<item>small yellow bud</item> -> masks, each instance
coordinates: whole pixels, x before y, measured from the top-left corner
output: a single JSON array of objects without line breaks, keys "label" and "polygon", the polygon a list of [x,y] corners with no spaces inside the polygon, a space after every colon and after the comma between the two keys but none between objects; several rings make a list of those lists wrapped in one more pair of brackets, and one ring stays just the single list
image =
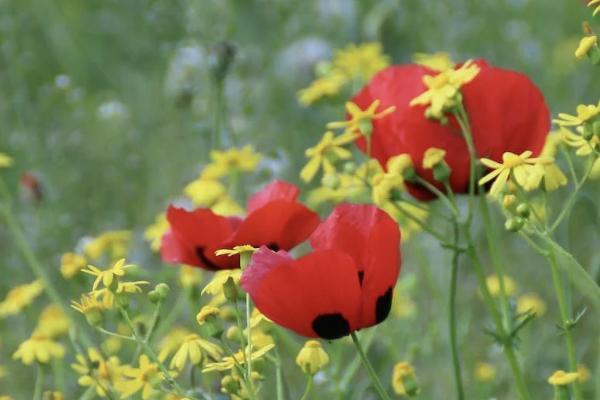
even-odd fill
[{"label": "small yellow bud", "polygon": [[475,378],[479,381],[484,382],[488,382],[494,380],[496,376],[496,371],[495,367],[491,364],[486,362],[478,362],[475,367],[474,374],[475,372]]},{"label": "small yellow bud", "polygon": [[598,40],[597,36],[594,35],[590,36],[584,36],[581,40],[575,52],[575,58],[581,59],[585,57],[593,47],[597,46],[597,42]]},{"label": "small yellow bud", "polygon": [[423,158],[422,165],[424,169],[430,169],[438,164],[443,161],[446,154],[445,150],[433,147],[426,149]]},{"label": "small yellow bud", "polygon": [[545,314],[546,310],[546,304],[542,298],[538,295],[534,293],[530,293],[522,295],[518,298],[517,303],[517,313],[522,314],[530,311],[534,313],[538,316]]},{"label": "small yellow bud", "polygon": [[591,372],[590,371],[586,366],[582,364],[578,364],[577,367],[577,372],[579,376],[579,380],[582,384],[583,383],[589,380],[591,376]]},{"label": "small yellow bud", "polygon": [[419,393],[419,389],[415,373],[414,368],[409,362],[398,362],[394,367],[392,375],[392,386],[395,393],[399,395],[404,395],[412,397]]},{"label": "small yellow bud", "polygon": [[315,340],[308,340],[298,354],[296,359],[296,363],[306,374],[313,375],[329,363],[329,357],[321,346],[320,342]]},{"label": "small yellow bud", "polygon": [[574,382],[579,379],[579,372],[566,372],[562,370],[556,370],[548,379],[548,383],[554,386],[564,386]]},{"label": "small yellow bud", "polygon": [[[501,291],[501,283],[499,277],[496,275],[491,275],[486,278],[486,285],[491,296],[495,297],[499,295]],[[516,290],[516,284],[513,279],[505,275],[503,278],[504,289],[508,297],[514,294]]]},{"label": "small yellow bud", "polygon": [[208,305],[203,307],[202,307],[200,311],[197,315],[196,318],[199,325],[203,325],[208,320],[215,317],[219,316],[220,312],[219,308],[212,306]]}]

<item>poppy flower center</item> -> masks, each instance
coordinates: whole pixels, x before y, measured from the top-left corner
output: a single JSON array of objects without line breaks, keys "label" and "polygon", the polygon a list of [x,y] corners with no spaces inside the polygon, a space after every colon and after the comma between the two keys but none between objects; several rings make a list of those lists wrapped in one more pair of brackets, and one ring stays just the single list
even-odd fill
[{"label": "poppy flower center", "polygon": [[201,246],[199,246],[195,248],[195,253],[197,257],[200,261],[207,269],[212,270],[218,270],[220,269],[216,264],[206,257],[205,252],[204,254],[205,247]]}]

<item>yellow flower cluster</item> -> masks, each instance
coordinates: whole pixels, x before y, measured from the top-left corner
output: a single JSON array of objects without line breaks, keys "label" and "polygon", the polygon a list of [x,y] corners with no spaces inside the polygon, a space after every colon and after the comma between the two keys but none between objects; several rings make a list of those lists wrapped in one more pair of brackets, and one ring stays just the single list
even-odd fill
[{"label": "yellow flower cluster", "polygon": [[298,92],[298,100],[301,104],[306,106],[310,105],[324,97],[330,97],[339,94],[344,87],[354,83],[360,85],[369,80],[375,74],[389,65],[390,61],[388,57],[382,53],[382,47],[380,43],[373,42],[359,45],[350,44],[346,48],[336,51],[331,62],[320,64],[318,69],[319,75],[307,88],[303,89]]},{"label": "yellow flower cluster", "polygon": [[84,254],[91,260],[99,260],[103,255],[107,255],[109,261],[113,261],[125,257],[129,249],[133,232],[126,230],[117,230],[115,231],[107,231],[89,241],[84,247]]},{"label": "yellow flower cluster", "polygon": [[0,319],[5,318],[8,316],[15,315],[19,313],[33,302],[44,290],[44,285],[39,279],[28,284],[20,285],[15,287],[9,291],[2,302],[0,302]]}]

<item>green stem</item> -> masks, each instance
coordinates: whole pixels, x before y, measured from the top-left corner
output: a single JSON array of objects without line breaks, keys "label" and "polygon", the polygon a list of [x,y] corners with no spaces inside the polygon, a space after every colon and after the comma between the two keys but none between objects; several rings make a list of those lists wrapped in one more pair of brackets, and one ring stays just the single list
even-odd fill
[{"label": "green stem", "polygon": [[245,299],[246,309],[246,319],[247,341],[246,351],[247,355],[246,360],[248,380],[252,393],[255,393],[255,390],[252,378],[252,351],[251,328],[251,309],[250,296],[247,292]]},{"label": "green stem", "polygon": [[[457,343],[456,310],[456,295],[458,280],[458,276],[459,258],[460,252],[456,250],[453,251],[450,285],[449,296],[449,310],[448,314],[449,322],[449,331],[453,368],[457,395],[457,399],[462,400],[464,399],[464,389],[462,379],[462,374]],[[458,222],[455,220],[454,227],[454,240],[456,245],[458,245],[459,235],[459,229]]]},{"label": "green stem", "polygon": [[383,387],[373,367],[365,354],[358,338],[356,332],[352,332],[351,335],[353,342],[362,361],[379,396],[383,400],[391,400],[389,396]]},{"label": "green stem", "polygon": [[[163,301],[158,301],[152,316],[151,324],[148,329],[145,336],[144,340],[146,343],[150,343],[151,338],[157,325],[160,314],[161,306]],[[142,349],[139,343],[132,359],[132,362],[138,359]]]},{"label": "green stem", "polygon": [[275,351],[275,355],[276,377],[276,396],[277,400],[284,400],[285,396],[284,395],[284,387],[283,374],[281,360],[280,356],[278,351]]},{"label": "green stem", "polygon": [[214,116],[213,126],[212,149],[220,149],[221,145],[222,119],[223,121],[223,103],[224,79],[217,79],[215,83],[215,87],[214,108],[213,112]]},{"label": "green stem", "polygon": [[44,383],[45,376],[43,366],[40,364],[38,364],[37,372],[34,389],[33,400],[42,400],[43,391]]},{"label": "green stem", "polygon": [[414,222],[424,231],[428,233],[439,241],[443,246],[449,247],[450,243],[446,241],[446,239],[443,234],[439,233],[432,228],[425,224],[420,220],[402,208],[401,205],[396,202],[390,202],[394,207],[407,218]]},{"label": "green stem", "polygon": [[307,374],[307,382],[305,390],[300,400],[307,400],[310,393],[312,389],[313,385],[313,376],[309,374]]},{"label": "green stem", "polygon": [[[555,290],[561,318],[561,323],[565,340],[565,347],[566,347],[568,363],[570,372],[573,372],[577,371],[577,363],[575,347],[572,332],[572,328],[569,324],[571,319],[565,299],[565,296],[560,274],[554,252],[554,251],[551,247],[547,253],[547,258],[550,264],[553,283]],[[582,400],[582,394],[580,385],[577,379],[573,384],[575,400]]]},{"label": "green stem", "polygon": [[[341,392],[342,389],[348,387],[350,383],[357,371],[359,367],[361,362],[361,357],[357,353],[355,357],[345,370],[345,374],[344,375],[337,386],[337,390]],[[364,345],[363,345],[365,352],[368,352],[373,342],[376,335],[377,330],[377,326],[373,326],[365,335]]]},{"label": "green stem", "polygon": [[167,330],[172,327],[175,323],[177,319],[181,314],[185,306],[187,299],[187,291],[182,291],[175,302],[175,303],[164,320],[161,322],[160,326],[156,330],[156,335],[153,337],[159,338],[163,337]]}]

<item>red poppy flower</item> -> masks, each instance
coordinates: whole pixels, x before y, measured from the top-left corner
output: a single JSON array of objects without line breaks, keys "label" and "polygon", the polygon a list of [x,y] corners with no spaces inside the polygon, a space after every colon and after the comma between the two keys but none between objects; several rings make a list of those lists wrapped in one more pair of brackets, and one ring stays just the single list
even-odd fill
[{"label": "red poppy flower", "polygon": [[285,251],[274,252],[264,246],[253,255],[250,265],[244,270],[241,280],[242,287],[249,293],[257,308],[266,316],[275,322],[304,336],[334,339],[348,335],[352,331],[378,324],[386,318],[390,311],[394,287],[400,270],[400,233],[397,223],[383,211],[372,205],[357,205],[343,204],[336,207],[330,216],[312,234],[310,241],[314,251],[295,260]]},{"label": "red poppy flower", "polygon": [[201,208],[191,211],[170,206],[167,212],[167,218],[171,228],[162,238],[161,255],[165,262],[182,263],[211,270],[239,268],[239,257],[214,256],[215,251],[222,248],[231,248],[237,245],[249,244],[258,247],[264,245],[275,250],[289,250],[307,239],[319,223],[318,215],[296,200],[300,192],[296,186],[282,181],[274,181],[248,200],[248,214],[245,219],[237,217],[225,217],[217,215],[209,209]]},{"label": "red poppy flower", "polygon": [[[445,126],[436,121],[425,118],[424,113],[426,106],[410,106],[408,102],[426,90],[422,80],[424,75],[435,75],[439,73],[418,65],[390,66],[376,75],[352,100],[360,107],[364,109],[377,99],[381,100],[380,111],[392,105],[396,107],[396,111],[383,119],[373,121],[372,142],[372,155],[383,165],[394,155],[406,153],[411,156],[417,173],[426,180],[442,189],[442,185],[434,180],[431,171],[422,168],[423,153],[431,146],[446,150],[446,161],[451,169],[450,183],[454,192],[463,193],[468,191],[469,175],[469,156],[467,147],[456,120],[449,115],[449,123]],[[550,126],[550,116],[542,94],[529,78],[520,73],[492,66],[482,59],[476,62],[481,71],[473,80],[462,87],[463,103],[469,117],[474,143],[478,156],[500,161],[504,152],[520,153],[529,149],[535,154],[540,153]],[[410,184],[409,189],[418,198],[431,198],[430,194],[420,187]],[[364,139],[358,142],[360,149],[365,151]]]}]

